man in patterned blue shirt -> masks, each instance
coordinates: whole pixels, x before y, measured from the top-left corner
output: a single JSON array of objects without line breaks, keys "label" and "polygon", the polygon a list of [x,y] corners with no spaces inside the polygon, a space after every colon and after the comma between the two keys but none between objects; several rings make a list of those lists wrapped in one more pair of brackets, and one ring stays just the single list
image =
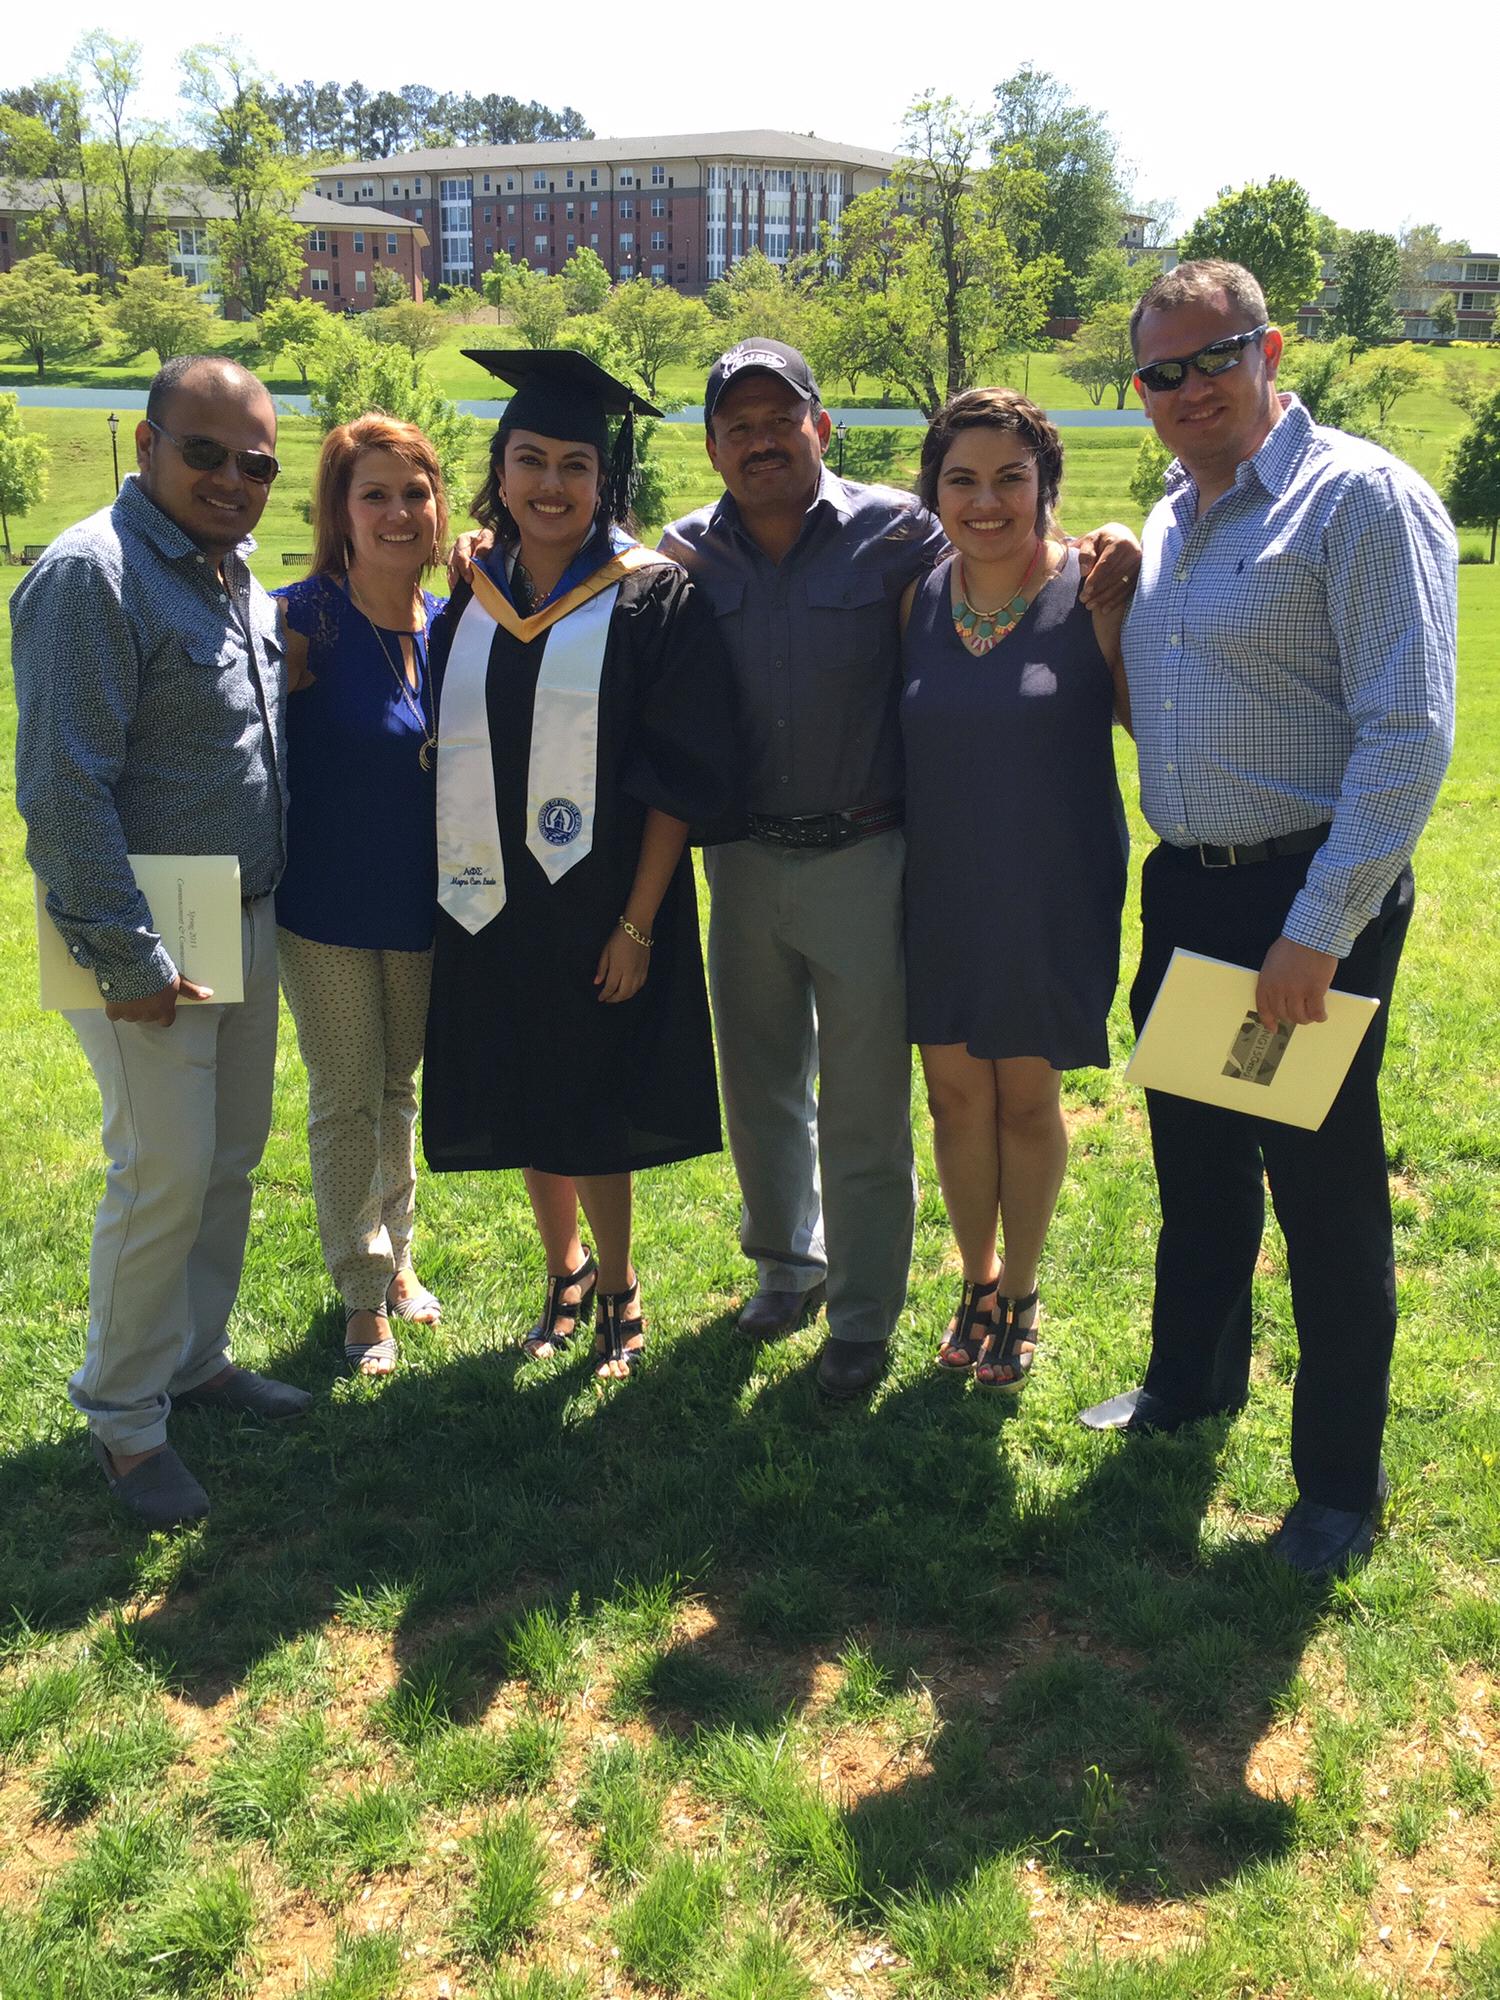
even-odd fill
[{"label": "man in patterned blue shirt", "polygon": [[[170,363],[155,377],[136,437],[139,469],[111,507],[63,533],[11,598],[18,707],[17,802],[28,828],[27,857],[47,891],[47,907],[75,960],[93,972],[104,1005],[68,1015],[100,1086],[109,1169],[92,1239],[87,1354],[70,1387],[112,1491],[150,1528],[170,1528],[207,1513],[207,1495],[166,1440],[169,1411],[193,1406],[274,1417],[296,1414],[310,1397],[230,1363],[225,1329],[238,1286],[250,1212],[250,1177],[269,1131],[277,1018],[273,891],[284,861],[283,667],[273,605],[245,563],[276,467],[274,407],[260,382],[224,357],[191,357]],[[178,973],[134,880],[129,853],[236,853],[241,867],[244,1003],[224,1006]]]},{"label": "man in patterned blue shirt", "polygon": [[1299,1497],[1270,1543],[1282,1560],[1313,1576],[1338,1572],[1369,1554],[1386,1488],[1380,1456],[1396,1317],[1392,1225],[1377,1085],[1391,993],[1412,904],[1411,854],[1434,800],[1452,745],[1456,632],[1456,539],[1435,493],[1405,465],[1372,445],[1318,425],[1275,382],[1282,346],[1255,278],[1240,266],[1211,260],[1181,265],[1146,292],[1132,319],[1138,385],[1159,438],[1176,454],[1164,496],[1147,523],[1139,591],[1123,637],[1146,817],[1162,841],[1142,870],[1142,959],[1131,1001],[1140,1030],[1175,946],[1258,968],[1257,1007],[1266,1026],[1322,1022],[1329,986],[1377,997],[1382,1006],[1321,1129],[1312,1133],[1156,1092],[1146,1093],[1161,1206],[1150,1361],[1143,1386],[1082,1413],[1088,1427],[1170,1432],[1192,1419],[1241,1407],[1249,1389],[1252,1277],[1262,1235],[1266,1181],[1284,1234],[1300,1354],[1293,1404],[1292,1461]]}]

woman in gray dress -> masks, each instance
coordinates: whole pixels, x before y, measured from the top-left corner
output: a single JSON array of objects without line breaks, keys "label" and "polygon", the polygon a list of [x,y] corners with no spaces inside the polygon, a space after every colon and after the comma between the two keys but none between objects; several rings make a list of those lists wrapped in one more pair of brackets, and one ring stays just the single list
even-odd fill
[{"label": "woman in gray dress", "polygon": [[907,765],[906,927],[909,1033],[921,1049],[942,1191],[963,1263],[963,1293],[938,1355],[939,1365],[1009,1391],[1023,1383],[1036,1345],[1038,1266],[1065,1169],[1068,1143],[1059,1100],[1063,1069],[1109,1062],[1105,1023],[1116,984],[1128,838],[1113,764],[1112,719],[1129,720],[1119,643],[1123,606],[1092,610],[1081,600],[1078,558],[1052,522],[1063,462],[1059,435],[1038,407],[1007,389],[976,389],[957,396],[934,418],[923,445],[918,494],[941,521],[953,554],[910,588],[903,603],[904,685],[901,710]]}]

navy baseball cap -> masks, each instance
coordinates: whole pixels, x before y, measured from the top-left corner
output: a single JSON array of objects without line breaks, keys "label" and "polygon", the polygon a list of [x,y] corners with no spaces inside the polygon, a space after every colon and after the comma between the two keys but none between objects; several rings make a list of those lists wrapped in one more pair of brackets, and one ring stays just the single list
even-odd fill
[{"label": "navy baseball cap", "polygon": [[704,425],[711,423],[715,406],[721,395],[743,374],[763,373],[783,381],[804,401],[821,400],[819,388],[804,356],[788,344],[772,339],[749,338],[719,356],[709,372],[704,399]]}]

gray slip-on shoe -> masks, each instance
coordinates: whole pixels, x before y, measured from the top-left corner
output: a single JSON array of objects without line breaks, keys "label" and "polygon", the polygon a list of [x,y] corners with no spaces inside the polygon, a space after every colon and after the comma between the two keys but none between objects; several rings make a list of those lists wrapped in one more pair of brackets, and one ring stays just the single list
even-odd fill
[{"label": "gray slip-on shoe", "polygon": [[233,1414],[247,1414],[266,1419],[278,1420],[300,1415],[310,1407],[313,1399],[309,1392],[237,1366],[223,1382],[198,1387],[172,1396],[173,1408],[180,1410],[196,1409]]},{"label": "gray slip-on shoe", "polygon": [[90,1434],[91,1447],[113,1495],[147,1527],[154,1530],[168,1530],[206,1518],[210,1503],[205,1491],[170,1445],[165,1446],[124,1476],[116,1473],[108,1450],[97,1436]]}]

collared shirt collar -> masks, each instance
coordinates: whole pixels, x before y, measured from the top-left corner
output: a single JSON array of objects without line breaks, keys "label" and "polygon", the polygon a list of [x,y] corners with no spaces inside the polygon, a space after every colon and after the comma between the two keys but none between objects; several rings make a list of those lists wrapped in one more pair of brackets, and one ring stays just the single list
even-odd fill
[{"label": "collared shirt collar", "polygon": [[[1234,486],[1241,487],[1253,476],[1269,494],[1279,497],[1287,488],[1312,437],[1313,425],[1310,414],[1294,393],[1282,392],[1278,396],[1284,414],[1273,426],[1258,451],[1236,468]],[[1192,476],[1179,460],[1173,459],[1164,477],[1165,491],[1175,499],[1184,489],[1195,485]]]},{"label": "collared shirt collar", "polygon": [[[853,515],[854,504],[849,485],[830,471],[825,463],[821,468],[818,488],[807,511],[807,522],[811,521],[820,508],[826,505],[844,522]],[[731,493],[726,489],[713,511],[711,526],[745,533],[739,508]]]},{"label": "collared shirt collar", "polygon": [[[122,483],[112,512],[131,530],[153,544],[164,558],[171,561],[206,553],[143,491],[136,474],[128,474]],[[246,535],[231,552],[246,563],[257,546],[254,538]]]}]

